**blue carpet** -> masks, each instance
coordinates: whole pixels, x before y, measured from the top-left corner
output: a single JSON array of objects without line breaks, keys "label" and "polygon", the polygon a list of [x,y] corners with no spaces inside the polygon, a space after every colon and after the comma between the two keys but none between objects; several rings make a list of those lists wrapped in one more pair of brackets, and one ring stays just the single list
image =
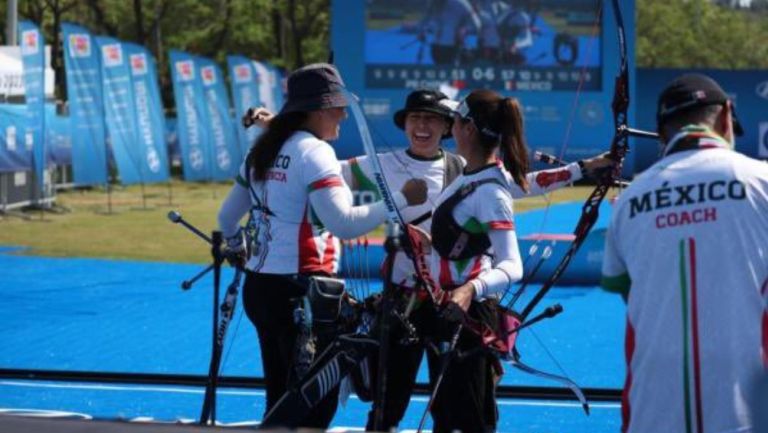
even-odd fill
[{"label": "blue carpet", "polygon": [[[0,269],[4,270],[0,282],[0,368],[141,373],[207,374],[210,351],[212,277],[204,277],[189,291],[181,291],[179,284],[199,271],[201,266],[97,259],[70,259],[8,255],[14,248],[0,247]],[[584,387],[621,388],[624,379],[623,340],[625,308],[620,298],[593,287],[557,287],[548,294],[540,308],[559,301],[565,309],[564,314],[522,332],[517,344],[525,362],[549,372],[564,373]],[[197,418],[203,390],[195,388],[99,385],[0,380],[0,408],[21,408],[84,412],[100,418],[132,418],[141,416],[165,420]],[[582,432],[619,430],[619,409],[615,404],[593,406],[593,416],[585,417],[575,403],[501,400],[501,432]],[[255,333],[239,306],[227,338],[222,375],[263,377]],[[259,419],[264,402],[262,391],[223,389],[218,418],[230,422]],[[333,421],[336,426],[362,426],[368,405],[352,399]],[[508,368],[501,384],[557,386]],[[403,427],[415,429],[426,402],[424,397],[414,397]],[[529,212],[518,217],[518,223],[530,227],[540,224],[544,214]],[[548,224],[572,226],[576,219],[557,221],[569,212],[550,212]],[[224,270],[224,285],[232,276],[232,270]],[[523,301],[539,287],[531,285]],[[422,368],[419,379],[426,382],[426,370]]]}]

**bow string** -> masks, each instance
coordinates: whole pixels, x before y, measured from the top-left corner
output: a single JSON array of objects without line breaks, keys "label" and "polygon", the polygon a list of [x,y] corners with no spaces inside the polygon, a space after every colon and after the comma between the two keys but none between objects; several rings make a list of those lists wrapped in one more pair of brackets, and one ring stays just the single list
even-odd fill
[{"label": "bow string", "polygon": [[614,166],[601,172],[596,175],[596,186],[583,205],[581,215],[573,232],[574,238],[568,249],[552,273],[545,281],[542,286],[520,313],[523,318],[527,317],[560,278],[595,224],[599,215],[599,207],[611,186],[613,186],[619,177],[628,148],[629,129],[627,125],[628,111],[630,101],[629,88],[629,76],[626,39],[624,23],[618,0],[611,0],[618,33],[620,60],[619,70],[616,77],[612,105],[614,121],[614,135],[612,139],[608,157],[616,162]]}]

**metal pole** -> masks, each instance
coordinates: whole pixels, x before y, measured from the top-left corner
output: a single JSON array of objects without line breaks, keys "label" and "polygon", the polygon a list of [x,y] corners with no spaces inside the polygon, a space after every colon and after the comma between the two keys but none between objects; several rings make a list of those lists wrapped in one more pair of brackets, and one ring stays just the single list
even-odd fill
[{"label": "metal pole", "polygon": [[8,0],[7,4],[6,31],[6,45],[11,45],[9,46],[17,45],[18,35],[18,0]]}]

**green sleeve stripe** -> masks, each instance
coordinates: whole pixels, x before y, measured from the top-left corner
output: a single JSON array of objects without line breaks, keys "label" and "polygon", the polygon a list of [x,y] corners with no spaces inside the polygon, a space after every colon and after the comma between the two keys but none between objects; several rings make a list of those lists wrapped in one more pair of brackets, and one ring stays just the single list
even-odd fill
[{"label": "green sleeve stripe", "polygon": [[620,275],[611,277],[607,276],[603,276],[600,283],[603,288],[607,291],[620,294],[626,297],[629,292],[631,285],[631,280],[627,272]]},{"label": "green sleeve stripe", "polygon": [[375,193],[376,197],[376,201],[381,199],[378,189],[374,183],[366,176],[357,160],[353,159],[350,163],[350,167],[357,184],[356,186],[358,191],[369,191]]},{"label": "green sleeve stripe", "polygon": [[476,218],[472,217],[464,224],[462,228],[468,232],[474,234],[479,234],[488,233],[490,227],[478,221]]}]

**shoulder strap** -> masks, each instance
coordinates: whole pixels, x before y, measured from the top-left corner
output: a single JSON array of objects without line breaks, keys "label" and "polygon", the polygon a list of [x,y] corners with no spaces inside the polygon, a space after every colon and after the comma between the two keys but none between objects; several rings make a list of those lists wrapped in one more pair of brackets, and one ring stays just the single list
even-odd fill
[{"label": "shoulder strap", "polygon": [[[453,153],[443,150],[444,158],[444,169],[443,184],[442,188],[443,190],[457,178],[462,173],[463,167],[463,163],[460,157]],[[408,223],[417,226],[428,219],[432,217],[432,211],[428,211]]]},{"label": "shoulder strap", "polygon": [[455,180],[462,172],[463,168],[463,164],[461,158],[457,155],[448,151],[444,151],[445,164],[444,175],[443,190]]},{"label": "shoulder strap", "polygon": [[252,198],[252,202],[251,211],[256,210],[261,211],[271,216],[275,215],[266,205],[266,204],[262,202],[254,188],[251,178],[250,171],[246,170],[246,180],[250,194]]}]

